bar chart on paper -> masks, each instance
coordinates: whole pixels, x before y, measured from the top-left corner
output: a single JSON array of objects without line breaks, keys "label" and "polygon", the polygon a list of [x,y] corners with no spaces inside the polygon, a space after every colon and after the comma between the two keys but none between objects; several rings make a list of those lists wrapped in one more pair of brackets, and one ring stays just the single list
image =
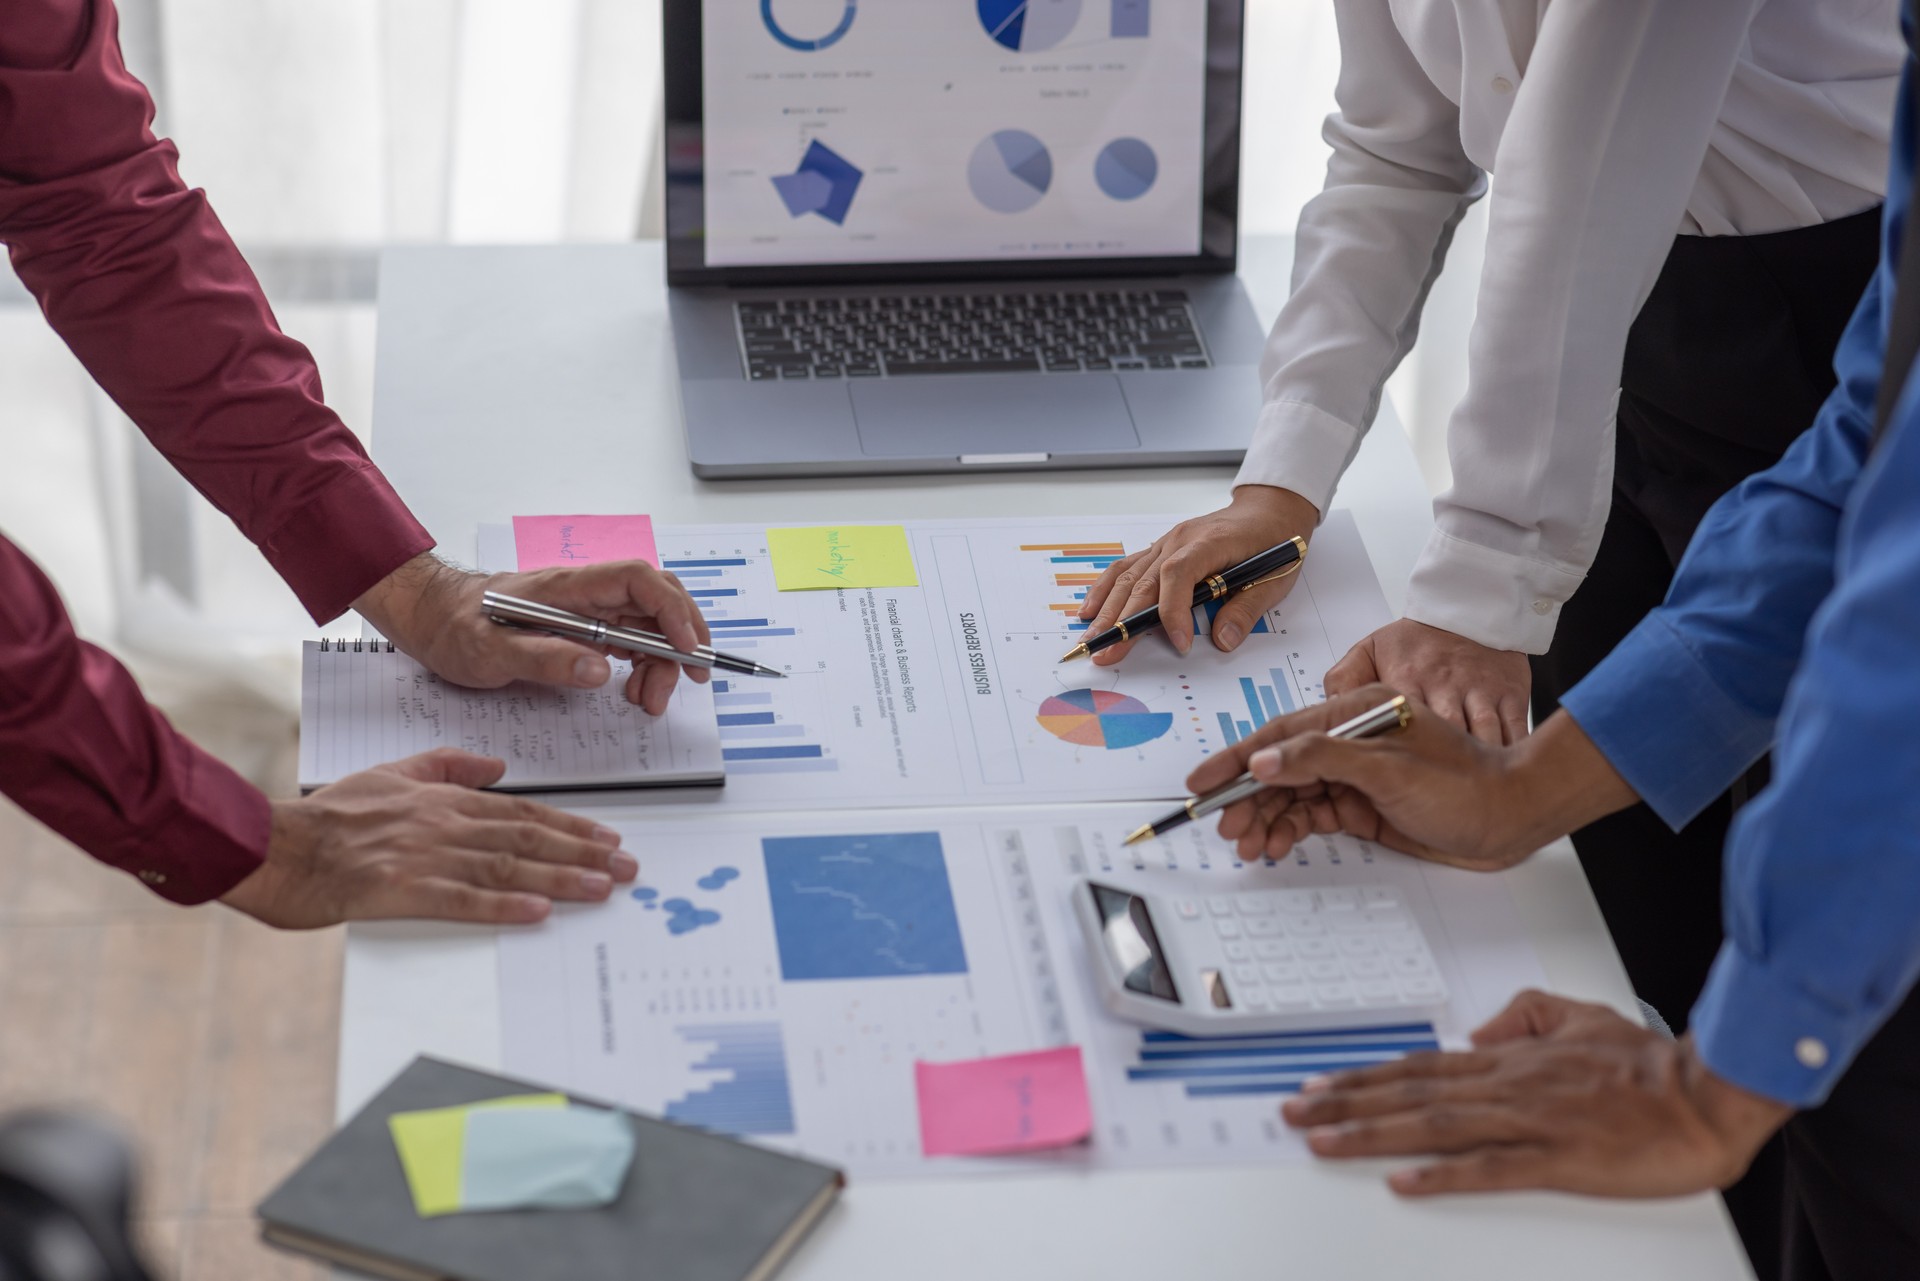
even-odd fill
[{"label": "bar chart on paper", "polygon": [[785,682],[716,677],[712,683],[724,765],[729,774],[837,772],[840,764],[820,734],[810,728],[810,720],[817,720],[818,669],[795,671],[791,661],[795,641],[804,630],[765,607],[780,598],[771,588],[772,573],[765,548],[738,548],[720,552],[683,548],[662,551],[661,568],[678,576],[701,610],[717,649],[743,654],[790,672]]},{"label": "bar chart on paper", "polygon": [[664,1113],[667,1119],[736,1136],[791,1135],[795,1130],[794,1109],[781,1026],[775,1022],[681,1025],[672,1029],[688,1059],[687,1070],[706,1081],[666,1104]]},{"label": "bar chart on paper", "polygon": [[1045,575],[1053,588],[1047,607],[1053,617],[1046,633],[1053,634],[1063,625],[1068,633],[1083,633],[1089,626],[1077,617],[1090,588],[1106,570],[1128,554],[1120,541],[1086,543],[1067,543],[1048,545],[1022,544],[1018,549],[1023,555],[1045,565]]},{"label": "bar chart on paper", "polygon": [[1309,700],[1302,687],[1304,683],[1300,674],[1278,668],[1268,670],[1265,682],[1249,677],[1241,677],[1237,680],[1245,707],[1217,711],[1215,715],[1224,741],[1231,746],[1250,736],[1270,720],[1299,710],[1310,701],[1318,701],[1318,685],[1313,699]]}]

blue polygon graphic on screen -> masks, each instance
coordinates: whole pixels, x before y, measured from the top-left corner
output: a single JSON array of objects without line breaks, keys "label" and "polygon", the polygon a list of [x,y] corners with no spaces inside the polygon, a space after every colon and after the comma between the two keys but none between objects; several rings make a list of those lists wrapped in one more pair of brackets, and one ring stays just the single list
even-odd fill
[{"label": "blue polygon graphic on screen", "polygon": [[940,838],[935,832],[765,838],[762,847],[782,974],[786,981],[879,978],[966,973],[967,962]]},{"label": "blue polygon graphic on screen", "polygon": [[761,18],[770,35],[783,46],[800,52],[810,52],[828,48],[845,36],[853,24],[856,14],[855,0],[845,0],[844,9],[837,25],[825,34],[817,37],[804,37],[791,34],[780,25],[774,14],[774,0],[761,0]]},{"label": "blue polygon graphic on screen", "polygon": [[707,1054],[689,1065],[693,1073],[708,1074],[706,1083],[667,1103],[663,1113],[669,1120],[737,1137],[753,1135],[789,1135],[795,1132],[794,1110],[781,1029],[777,1022],[680,1026],[673,1029],[685,1049],[693,1053],[706,1046]]},{"label": "blue polygon graphic on screen", "polygon": [[1021,52],[1036,52],[1054,48],[1071,33],[1080,16],[1082,0],[977,0],[977,15],[988,36],[1008,49]]},{"label": "blue polygon graphic on screen", "polygon": [[1094,170],[1096,183],[1104,193],[1115,200],[1126,201],[1137,199],[1151,189],[1157,176],[1157,157],[1149,145],[1140,139],[1128,137],[1115,140],[1103,148],[1096,159]]},{"label": "blue polygon graphic on screen", "polygon": [[1114,38],[1147,38],[1150,33],[1150,0],[1111,0],[1110,34]]},{"label": "blue polygon graphic on screen", "polygon": [[967,174],[970,189],[978,201],[988,209],[1003,214],[1019,213],[1037,204],[1050,188],[1053,175],[1052,159],[1045,145],[1035,136],[1022,130],[1008,129],[995,132],[979,143],[970,157]]},{"label": "blue polygon graphic on screen", "polygon": [[772,182],[791,216],[797,218],[813,213],[837,225],[843,225],[864,173],[821,142],[811,141],[795,173],[773,177]]}]

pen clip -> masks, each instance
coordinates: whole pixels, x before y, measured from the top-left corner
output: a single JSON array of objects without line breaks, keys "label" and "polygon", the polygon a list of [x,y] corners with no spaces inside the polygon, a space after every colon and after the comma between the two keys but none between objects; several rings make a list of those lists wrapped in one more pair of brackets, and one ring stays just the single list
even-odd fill
[{"label": "pen clip", "polygon": [[1298,572],[1304,563],[1303,559],[1297,559],[1284,569],[1274,574],[1246,584],[1238,590],[1242,591],[1279,580]]}]

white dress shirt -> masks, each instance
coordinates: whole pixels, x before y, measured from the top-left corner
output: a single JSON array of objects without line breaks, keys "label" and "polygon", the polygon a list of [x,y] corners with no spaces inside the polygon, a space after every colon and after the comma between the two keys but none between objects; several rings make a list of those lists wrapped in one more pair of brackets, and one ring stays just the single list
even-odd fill
[{"label": "white dress shirt", "polygon": [[1758,234],[1817,224],[1862,211],[1881,199],[1901,56],[1896,0],[1335,0],[1343,63],[1325,136],[1332,148],[1325,188],[1301,213],[1291,293],[1263,357],[1264,409],[1237,483],[1288,487],[1324,510],[1375,414],[1386,378],[1413,343],[1423,302],[1460,216],[1497,171],[1476,319],[1470,336],[1468,387],[1447,429],[1454,485],[1435,502],[1436,528],[1411,578],[1406,615],[1500,649],[1545,652],[1562,607],[1590,567],[1610,508],[1615,413],[1626,334],[1678,234]]}]

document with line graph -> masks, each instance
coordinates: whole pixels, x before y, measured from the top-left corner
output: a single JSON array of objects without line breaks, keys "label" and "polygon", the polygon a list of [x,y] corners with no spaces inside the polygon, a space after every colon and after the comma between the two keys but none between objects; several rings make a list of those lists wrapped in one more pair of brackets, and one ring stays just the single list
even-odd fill
[{"label": "document with line graph", "polygon": [[[712,685],[727,783],[717,805],[750,809],[944,803],[1096,801],[1178,796],[1190,768],[1277,716],[1322,699],[1324,673],[1350,646],[1391,617],[1350,514],[1336,510],[1316,533],[1297,587],[1232,654],[1220,653],[1203,636],[1184,657],[1159,635],[1149,636],[1117,667],[1058,661],[1085,631],[1075,614],[1089,586],[1115,559],[1151,544],[1176,518],[1131,516],[905,522],[919,586],[778,592],[763,525],[656,526],[661,566],[680,577],[706,615],[716,645],[788,672],[783,682],[718,677]],[[495,570],[514,567],[511,536],[490,525],[481,529],[482,561]]]}]

